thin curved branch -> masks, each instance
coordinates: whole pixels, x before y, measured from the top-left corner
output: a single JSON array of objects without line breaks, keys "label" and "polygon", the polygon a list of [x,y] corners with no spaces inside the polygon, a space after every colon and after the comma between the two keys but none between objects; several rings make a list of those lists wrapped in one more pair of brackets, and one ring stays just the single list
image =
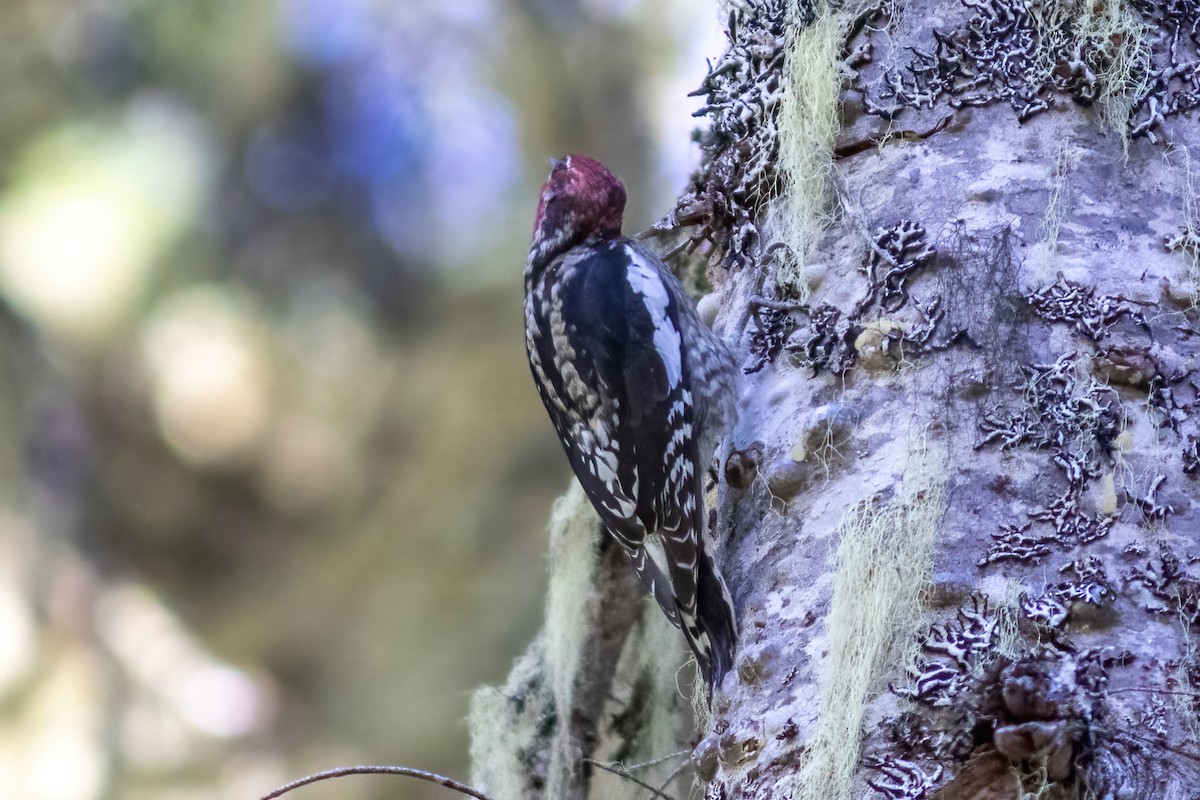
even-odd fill
[{"label": "thin curved branch", "polygon": [[300,787],[324,780],[363,774],[383,774],[404,776],[439,784],[467,796],[483,800],[492,800],[488,796],[471,787],[447,777],[433,773],[401,766],[387,765],[378,766],[361,765],[334,768],[306,776],[279,787],[262,797],[261,800],[274,800]]}]

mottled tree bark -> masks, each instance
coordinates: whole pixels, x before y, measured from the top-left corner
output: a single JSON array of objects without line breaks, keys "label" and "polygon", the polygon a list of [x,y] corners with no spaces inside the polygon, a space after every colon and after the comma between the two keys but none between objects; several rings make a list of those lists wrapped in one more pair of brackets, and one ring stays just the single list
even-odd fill
[{"label": "mottled tree bark", "polygon": [[[840,10],[764,1],[734,4],[731,49],[709,76],[705,163],[665,229],[687,224],[708,261],[716,328],[746,356],[741,417],[720,472],[715,528],[742,629],[737,669],[719,689],[692,756],[707,796],[723,798],[1191,798],[1200,790],[1200,657],[1193,642],[1200,628],[1198,386],[1200,242],[1188,142],[1200,140],[1200,126],[1186,114],[1200,103],[1199,6],[1175,1],[1098,6],[989,0],[980,4],[914,0],[901,8]],[[649,794],[629,783],[625,797]]]}]

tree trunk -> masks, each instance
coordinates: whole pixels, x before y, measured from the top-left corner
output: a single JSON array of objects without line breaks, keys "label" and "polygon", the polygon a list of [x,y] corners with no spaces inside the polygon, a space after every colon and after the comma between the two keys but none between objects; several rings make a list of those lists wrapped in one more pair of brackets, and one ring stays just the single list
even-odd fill
[{"label": "tree trunk", "polygon": [[[481,690],[472,716],[476,781],[498,797],[598,797],[597,776],[578,756],[628,762],[687,750],[706,796],[716,798],[1193,798],[1200,789],[1200,575],[1198,542],[1200,234],[1188,142],[1198,141],[1200,6],[1192,0],[1121,0],[1116,5],[1028,0],[919,0],[872,10],[750,0],[731,4],[730,48],[709,76],[705,162],[664,230],[685,226],[707,259],[719,331],[746,356],[740,416],[716,493],[715,532],[742,629],[736,670],[719,688],[694,737],[673,684],[681,650],[646,604],[640,616],[607,603],[620,571],[606,571],[578,492],[558,510],[546,630],[502,690]],[[607,707],[571,729],[572,702],[596,695],[597,680],[611,681]],[[626,773],[658,786],[683,759]],[[620,658],[561,657],[626,640]],[[627,776],[611,796],[653,796]]]}]

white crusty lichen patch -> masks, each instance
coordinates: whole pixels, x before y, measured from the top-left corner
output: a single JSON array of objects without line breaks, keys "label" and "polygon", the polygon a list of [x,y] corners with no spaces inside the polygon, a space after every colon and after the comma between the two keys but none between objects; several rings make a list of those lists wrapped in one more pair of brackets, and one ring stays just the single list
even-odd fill
[{"label": "white crusty lichen patch", "polygon": [[[565,782],[579,761],[568,728],[558,711],[573,708],[573,693],[588,626],[587,609],[594,585],[597,562],[599,531],[594,511],[578,482],[573,482],[568,492],[555,503],[550,524],[550,574],[543,632],[515,665],[504,688],[483,687],[474,694],[469,717],[473,782],[497,800],[510,800],[529,796],[528,780],[536,773],[545,772],[547,797],[560,797],[565,793]],[[528,763],[540,748],[534,744],[548,728],[553,728],[547,764]]]},{"label": "white crusty lichen patch", "polygon": [[827,622],[827,660],[821,669],[820,710],[801,769],[782,786],[797,800],[837,800],[850,797],[859,760],[863,725],[870,700],[891,675],[913,657],[912,644],[922,621],[922,592],[930,585],[938,527],[945,509],[945,455],[924,429],[911,435],[903,479],[892,499],[882,502],[878,496],[865,497],[845,514],[840,527],[831,607]]},{"label": "white crusty lichen patch", "polygon": [[[889,42],[889,50],[878,60],[884,74],[870,69],[880,100],[867,99],[866,110],[890,120],[902,109],[921,111],[946,101],[951,108],[1008,102],[1023,122],[1060,104],[1055,95],[1066,95],[1099,111],[1096,117],[1103,129],[1117,134],[1126,156],[1131,138],[1142,134],[1154,142],[1159,138],[1150,129],[1162,121],[1164,114],[1186,113],[1189,103],[1166,103],[1167,85],[1175,78],[1179,63],[1169,30],[1156,30],[1129,0],[1095,3],[1090,0],[982,0],[961,4],[971,12],[970,19],[946,26],[946,5],[935,11],[936,47],[913,35]],[[896,61],[911,58],[907,67],[896,68]]]}]

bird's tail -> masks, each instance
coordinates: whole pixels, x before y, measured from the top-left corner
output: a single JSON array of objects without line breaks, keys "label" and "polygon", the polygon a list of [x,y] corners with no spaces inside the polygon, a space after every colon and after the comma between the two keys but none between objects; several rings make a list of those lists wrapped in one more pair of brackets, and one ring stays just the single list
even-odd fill
[{"label": "bird's tail", "polygon": [[696,554],[694,571],[668,559],[657,537],[649,537],[643,547],[625,551],[631,565],[672,624],[681,629],[689,647],[696,657],[703,676],[710,689],[719,685],[732,666],[737,639],[737,631],[732,602],[727,588],[707,551],[702,548]]},{"label": "bird's tail", "polygon": [[[732,601],[727,587],[708,552],[704,550],[699,555],[697,567],[697,623],[703,634],[701,642],[693,642],[686,625],[684,631],[692,648],[696,653],[710,690],[720,685],[725,676],[732,668],[738,636]],[[704,654],[698,645],[704,645]]]}]

